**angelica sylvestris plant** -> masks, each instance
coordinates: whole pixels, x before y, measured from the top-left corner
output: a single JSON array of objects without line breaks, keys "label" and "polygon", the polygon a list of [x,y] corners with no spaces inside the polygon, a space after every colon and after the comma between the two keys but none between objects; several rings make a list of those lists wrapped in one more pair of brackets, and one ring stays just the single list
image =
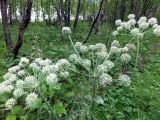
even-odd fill
[{"label": "angelica sylvestris plant", "polygon": [[[109,50],[107,50],[106,45],[101,43],[98,43],[94,45],[84,45],[80,42],[75,43],[74,47],[75,46],[77,53],[73,54],[72,53],[69,57],[70,64],[71,63],[78,67],[79,66],[80,66],[84,69],[78,69],[80,70],[76,72],[83,73],[84,70],[88,72],[89,73],[83,74],[98,79],[97,81],[102,88],[102,86],[104,87],[111,84],[113,82],[122,82],[120,81],[116,81],[118,80],[116,77],[115,81],[110,74],[112,70],[116,68],[119,65],[123,65],[127,64],[131,61],[131,57],[130,53],[135,49],[135,45],[133,44],[127,44],[123,47],[120,47],[119,41],[115,40],[111,43],[111,46]],[[115,74],[120,76],[124,73],[119,73],[118,75],[117,73]],[[130,85],[122,84],[125,86],[129,86]],[[73,70],[72,68],[71,70]]]},{"label": "angelica sylvestris plant", "polygon": [[137,42],[137,52],[136,56],[135,67],[137,66],[139,55],[140,44],[140,40],[143,39],[144,35],[152,34],[158,36],[160,36],[160,25],[158,25],[158,22],[156,18],[152,18],[148,19],[144,16],[140,17],[138,21],[136,21],[135,16],[134,14],[130,14],[129,16],[128,14],[128,19],[130,20],[126,21],[121,21],[120,19],[115,21],[116,27],[117,25],[117,30],[112,33],[112,35],[116,37],[118,35],[127,36],[131,36],[131,40],[129,40],[129,42],[132,42],[132,40],[136,40]]},{"label": "angelica sylvestris plant", "polygon": [[[131,80],[129,76],[123,73],[122,72],[123,66],[127,64],[131,61],[131,57],[130,53],[135,49],[135,45],[133,44],[127,44],[123,47],[121,47],[118,41],[114,40],[111,45],[110,49],[107,49],[105,44],[99,43],[98,43],[94,45],[85,45],[80,42],[75,43],[74,45],[75,51],[77,53],[69,55],[69,60],[72,65],[71,70],[78,73],[83,76],[86,76],[86,81],[88,81],[88,83],[91,83],[90,86],[92,86],[90,91],[92,91],[91,93],[92,98],[91,105],[91,111],[92,117],[94,116],[95,104],[95,102],[100,103],[98,102],[103,103],[103,99],[99,99],[99,98],[97,94],[98,92],[100,94],[104,92],[101,90],[107,90],[107,86],[108,87],[113,84],[114,85],[118,85],[127,87],[131,85]],[[120,70],[115,70],[118,68]],[[87,87],[90,88],[89,86]]]},{"label": "angelica sylvestris plant", "polygon": [[30,109],[34,110],[36,108],[38,109],[45,104],[46,107],[47,105],[48,112],[54,115],[53,108],[54,102],[53,104],[52,97],[53,97],[55,92],[60,89],[61,85],[60,81],[68,76],[69,74],[68,70],[70,66],[70,64],[67,59],[62,59],[60,60],[55,64],[54,65],[50,59],[46,59],[44,60],[40,58],[37,58],[30,62],[29,59],[22,57],[19,63],[19,64],[8,69],[8,71],[4,76],[4,82],[0,83],[0,95],[7,94],[11,97],[7,100],[5,104],[7,110],[12,110],[13,107],[17,105],[21,105],[25,107],[25,109]]}]

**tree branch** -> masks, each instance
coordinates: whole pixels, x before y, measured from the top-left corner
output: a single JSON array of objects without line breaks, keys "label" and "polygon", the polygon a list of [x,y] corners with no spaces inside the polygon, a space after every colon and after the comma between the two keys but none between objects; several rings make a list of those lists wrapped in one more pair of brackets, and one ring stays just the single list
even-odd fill
[{"label": "tree branch", "polygon": [[31,17],[31,12],[32,8],[33,0],[28,0],[27,7],[24,15],[22,19],[22,24],[21,22],[19,33],[17,42],[13,50],[14,58],[16,58],[18,54],[19,50],[21,47],[23,43],[23,38],[25,30],[27,27],[30,21]]}]

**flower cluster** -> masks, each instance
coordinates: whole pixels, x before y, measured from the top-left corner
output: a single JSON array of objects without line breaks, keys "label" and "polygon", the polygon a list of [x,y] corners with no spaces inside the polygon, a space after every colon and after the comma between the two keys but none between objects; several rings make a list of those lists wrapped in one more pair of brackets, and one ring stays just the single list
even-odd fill
[{"label": "flower cluster", "polygon": [[65,34],[71,34],[71,29],[68,27],[63,27],[62,29],[62,33]]},{"label": "flower cluster", "polygon": [[[127,44],[123,47],[121,47],[120,43],[116,40],[114,40],[111,44],[111,45],[110,49],[107,49],[106,45],[101,43],[98,43],[94,45],[85,45],[80,42],[75,43],[76,53],[77,54],[71,54],[69,57],[70,62],[77,66],[81,66],[86,70],[87,70],[92,77],[98,78],[98,82],[100,85],[105,87],[105,86],[109,85],[114,81],[110,73],[111,72],[113,68],[117,66],[117,64],[127,64],[131,59],[129,52],[133,51],[136,48],[134,44]],[[129,83],[127,80],[131,81],[129,80],[131,79],[126,79],[124,80],[122,79],[117,82],[122,82],[124,86],[129,86],[128,83]],[[78,70],[82,73],[82,68]],[[126,81],[126,85],[125,83]]]},{"label": "flower cluster", "polygon": [[144,16],[140,17],[138,21],[136,21],[135,16],[134,14],[130,14],[129,16],[128,14],[128,18],[129,20],[125,22],[126,21],[121,21],[120,19],[115,21],[116,27],[117,25],[117,30],[112,33],[113,36],[117,36],[121,31],[129,31],[129,33],[133,36],[141,39],[142,37],[143,39],[144,33],[145,32],[151,30],[151,32],[157,36],[160,36],[160,25],[158,25],[158,22],[156,18],[152,18],[148,19],[145,17]]},{"label": "flower cluster", "polygon": [[40,92],[42,95],[43,91],[41,88],[41,86],[47,86],[45,87],[49,89],[52,88],[56,88],[57,85],[57,88],[60,84],[59,81],[61,80],[60,79],[68,77],[69,73],[68,70],[70,66],[70,62],[69,64],[68,60],[64,59],[59,60],[56,64],[55,63],[54,65],[50,59],[47,59],[43,60],[42,58],[38,58],[34,59],[31,63],[28,58],[22,57],[19,63],[19,64],[8,69],[8,72],[3,76],[4,80],[1,84],[0,82],[0,94],[10,94],[11,98],[6,101],[6,109],[12,109],[12,108],[16,103],[17,105],[17,100],[26,98],[24,99],[25,102],[27,107],[34,107],[32,106],[39,104],[41,100],[42,102]]}]

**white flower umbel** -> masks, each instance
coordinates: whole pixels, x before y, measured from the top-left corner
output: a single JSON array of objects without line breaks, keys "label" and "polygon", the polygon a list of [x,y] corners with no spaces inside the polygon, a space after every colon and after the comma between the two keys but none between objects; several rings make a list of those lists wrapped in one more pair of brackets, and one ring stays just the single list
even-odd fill
[{"label": "white flower umbel", "polygon": [[109,74],[103,73],[101,73],[103,74],[99,76],[99,84],[103,86],[110,85],[112,82],[112,78]]},{"label": "white flower umbel", "polygon": [[153,32],[156,36],[160,36],[160,26],[156,27],[153,31]]},{"label": "white flower umbel", "polygon": [[147,20],[148,19],[144,16],[140,17],[140,18],[137,23],[140,24],[143,22],[146,22]]},{"label": "white flower umbel", "polygon": [[150,18],[148,21],[149,24],[153,26],[154,25],[158,23],[156,22],[158,22],[156,18]]},{"label": "white flower umbel", "polygon": [[42,70],[40,69],[42,68],[35,63],[32,63],[28,66],[34,70],[38,71]]},{"label": "white flower umbel", "polygon": [[126,53],[127,54],[122,54],[120,57],[121,62],[126,63],[127,63],[131,60],[131,56],[130,55]]},{"label": "white flower umbel", "polygon": [[86,59],[82,60],[82,66],[83,66],[88,70],[91,66],[91,61],[89,59]]},{"label": "white flower umbel", "polygon": [[12,99],[7,100],[5,105],[7,110],[11,110],[16,103],[16,100],[14,98],[10,98]]},{"label": "white flower umbel", "polygon": [[118,33],[119,32],[123,30],[123,28],[124,27],[120,26],[118,27],[117,28]]},{"label": "white flower umbel", "polygon": [[47,77],[46,81],[48,85],[53,85],[57,84],[58,80],[58,79],[57,75],[52,73],[53,74],[49,74]]},{"label": "white flower umbel", "polygon": [[109,54],[105,51],[101,51],[96,53],[97,57],[97,58],[102,59],[108,59],[109,58]]},{"label": "white flower umbel", "polygon": [[18,66],[14,66],[8,69],[8,72],[13,73],[15,73],[20,70],[20,66],[16,65]]},{"label": "white flower umbel", "polygon": [[36,88],[37,87],[39,83],[38,82],[34,76],[29,76],[24,79],[24,80],[26,87],[32,88]]},{"label": "white flower umbel", "polygon": [[29,94],[28,94],[25,101],[26,101],[26,105],[30,107],[31,107],[36,104],[37,104],[38,100],[39,102],[38,95],[34,92]]},{"label": "white flower umbel", "polygon": [[114,36],[117,36],[118,35],[118,31],[116,31],[112,32],[113,37]]},{"label": "white flower umbel", "polygon": [[115,40],[111,43],[111,46],[114,46],[119,47],[120,45],[119,41]]},{"label": "white flower umbel", "polygon": [[81,46],[80,47],[80,51],[83,53],[87,53],[88,51],[88,47],[85,45]]},{"label": "white flower umbel", "polygon": [[17,83],[15,84],[17,88],[24,88],[25,86],[25,82],[23,80],[19,80],[15,82]]},{"label": "white flower umbel", "polygon": [[26,74],[25,70],[21,70],[16,74],[19,76],[24,76]]},{"label": "white flower umbel", "polygon": [[115,46],[111,46],[109,54],[111,55],[113,54],[117,54],[121,51],[120,50],[119,48]]},{"label": "white flower umbel", "polygon": [[148,28],[149,27],[149,23],[145,22],[141,22],[139,25],[139,28],[143,30]]},{"label": "white flower umbel", "polygon": [[138,28],[135,28],[131,30],[131,35],[135,36],[139,36],[138,35],[140,32]]},{"label": "white flower umbel", "polygon": [[82,58],[80,57],[76,54],[72,54],[69,56],[69,60],[77,64],[80,64],[82,62]]},{"label": "white flower umbel", "polygon": [[97,51],[107,51],[106,45],[101,43],[97,43],[96,45],[95,43],[95,47]]},{"label": "white flower umbel", "polygon": [[128,17],[129,20],[135,19],[135,15],[133,14],[129,14]]},{"label": "white flower umbel", "polygon": [[69,72],[65,71],[61,71],[63,72],[60,72],[60,77],[65,78],[67,78],[69,76]]},{"label": "white flower umbel", "polygon": [[127,23],[128,27],[129,25],[130,27],[135,25],[136,24],[136,20],[132,19],[128,21]]},{"label": "white flower umbel", "polygon": [[62,33],[65,34],[71,34],[71,29],[68,27],[63,27],[62,29]]},{"label": "white flower umbel", "polygon": [[115,23],[117,26],[120,26],[122,22],[121,20],[116,20]]},{"label": "white flower umbel", "polygon": [[76,42],[75,44],[75,48],[79,50],[80,50],[80,48],[82,45],[82,43],[80,42]]},{"label": "white flower umbel", "polygon": [[120,75],[118,79],[120,83],[120,85],[123,85],[127,87],[130,86],[131,82],[130,76],[129,78],[127,75]]},{"label": "white flower umbel", "polygon": [[5,86],[5,92],[10,93],[12,90],[13,92],[14,86],[12,85],[9,85]]},{"label": "white flower umbel", "polygon": [[27,57],[22,57],[20,60],[20,64],[22,65],[23,64],[28,65],[29,63],[29,59],[25,58]]},{"label": "white flower umbel", "polygon": [[128,43],[128,45],[127,43],[125,47],[129,48],[127,49],[131,51],[136,49],[136,48],[135,44]]},{"label": "white flower umbel", "polygon": [[23,89],[18,88],[14,90],[13,93],[14,97],[19,98],[17,97],[21,97],[24,93]]},{"label": "white flower umbel", "polygon": [[68,60],[64,59],[60,59],[57,63],[58,67],[59,65],[60,70],[67,69],[71,66]]},{"label": "white flower umbel", "polygon": [[103,62],[103,64],[108,70],[108,71],[114,67],[114,63],[112,61],[108,60],[107,60]]},{"label": "white flower umbel", "polygon": [[129,51],[128,47],[124,46],[126,47],[120,48],[119,47],[119,51],[122,53],[125,53]]}]

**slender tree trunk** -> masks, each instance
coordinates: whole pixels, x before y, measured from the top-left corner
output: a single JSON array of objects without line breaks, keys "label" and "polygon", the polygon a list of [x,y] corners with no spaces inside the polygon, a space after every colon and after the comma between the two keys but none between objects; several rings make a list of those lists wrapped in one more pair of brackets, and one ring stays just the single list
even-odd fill
[{"label": "slender tree trunk", "polygon": [[[105,7],[106,3],[105,5],[106,1],[107,0],[104,0],[104,1],[101,8],[100,14],[97,19],[96,26],[96,33],[98,37],[101,33],[100,32],[100,28],[104,19],[104,15]],[[101,6],[101,2],[100,0],[100,4]]]},{"label": "slender tree trunk", "polygon": [[8,21],[7,8],[7,0],[0,0],[1,4],[1,11],[2,19],[3,29],[5,37],[5,40],[7,48],[10,48],[11,50],[12,46],[11,37],[9,27]]},{"label": "slender tree trunk", "polygon": [[75,30],[77,26],[80,12],[81,6],[81,0],[78,0],[77,9],[77,10],[74,23],[73,29]]},{"label": "slender tree trunk", "polygon": [[71,0],[68,0],[67,9],[67,24],[66,24],[69,28],[70,24],[70,18],[71,6]]},{"label": "slender tree trunk", "polygon": [[130,14],[133,13],[135,13],[135,9],[134,11],[135,5],[135,0],[131,0],[131,1],[130,5],[131,3],[130,8]]},{"label": "slender tree trunk", "polygon": [[28,0],[27,7],[22,20],[22,23],[21,23],[19,32],[18,39],[13,51],[14,57],[15,59],[17,57],[19,50],[21,47],[23,42],[23,38],[25,30],[29,23],[31,18],[31,12],[32,8],[33,0]]},{"label": "slender tree trunk", "polygon": [[45,21],[45,15],[44,11],[43,0],[41,0],[41,9],[42,13],[43,21]]},{"label": "slender tree trunk", "polygon": [[55,7],[57,14],[57,22],[61,22],[61,18],[62,20],[60,10],[61,8],[60,3],[61,1],[60,0],[56,0],[56,4]]},{"label": "slender tree trunk", "polygon": [[140,16],[146,15],[146,13],[151,1],[149,0],[143,0],[143,4]]},{"label": "slender tree trunk", "polygon": [[112,20],[113,23],[117,20],[118,16],[118,0],[115,0],[114,11],[113,15],[114,13],[113,18],[113,22]]},{"label": "slender tree trunk", "polygon": [[146,14],[148,18],[154,17],[158,11],[158,8],[160,13],[160,5],[156,5],[158,6],[155,6],[150,9],[146,12]]},{"label": "slender tree trunk", "polygon": [[9,18],[9,23],[11,26],[13,21],[12,17],[13,15],[12,14],[12,10],[14,13],[13,9],[12,2],[13,1],[9,0],[9,11],[8,9],[9,15],[8,14]]},{"label": "slender tree trunk", "polygon": [[125,16],[126,8],[126,0],[122,0],[121,3],[121,20],[123,21]]},{"label": "slender tree trunk", "polygon": [[104,0],[101,0],[101,1],[100,5],[99,10],[96,17],[93,22],[90,29],[85,41],[82,43],[86,43],[88,40],[90,36],[95,25],[100,14],[102,7],[102,6],[104,2]]}]

